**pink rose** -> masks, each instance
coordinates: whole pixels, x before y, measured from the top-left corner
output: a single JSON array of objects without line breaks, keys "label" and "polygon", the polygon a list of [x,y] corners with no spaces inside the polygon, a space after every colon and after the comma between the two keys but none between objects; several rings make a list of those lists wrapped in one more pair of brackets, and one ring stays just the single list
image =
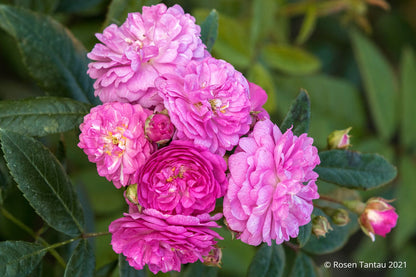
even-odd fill
[{"label": "pink rose", "polygon": [[313,170],[316,165],[320,163],[317,149],[312,145],[313,139],[303,134],[299,137],[293,135],[290,129],[283,134],[269,119],[257,122],[252,133],[241,139],[235,153],[230,156],[228,161],[230,173],[228,190],[224,198],[224,215],[230,229],[238,233],[238,238],[249,245],[259,245],[262,241],[270,245],[273,239],[278,244],[298,236],[299,226],[305,225],[310,221],[313,208],[312,199],[319,198],[315,182],[318,176]]},{"label": "pink rose", "polygon": [[84,117],[84,121],[80,126],[81,133],[79,137],[80,141],[78,145],[88,156],[90,162],[96,163],[99,175],[105,177],[110,181],[112,181],[117,188],[131,184],[132,177],[136,172],[144,163],[154,150],[153,146],[145,137],[144,131],[145,119],[152,113],[148,110],[143,108],[139,105],[133,105],[126,103],[115,103],[108,103],[92,108],[89,114]]},{"label": "pink rose", "polygon": [[252,124],[254,124],[259,120],[269,119],[270,117],[268,113],[263,107],[263,106],[267,101],[267,97],[268,99],[267,93],[261,87],[254,83],[249,82],[250,99],[251,107]]},{"label": "pink rose", "polygon": [[115,101],[122,102],[138,103],[147,108],[154,106],[162,102],[162,100],[154,88],[154,81],[161,74],[172,72],[179,66],[186,64],[193,59],[200,59],[206,56],[205,46],[200,39],[200,27],[195,24],[195,18],[188,14],[184,13],[183,9],[178,5],[168,8],[163,4],[160,4],[148,7],[143,7],[143,13],[130,13],[126,21],[119,27],[114,24],[107,27],[102,34],[95,35],[102,42],[97,44],[87,56],[93,61],[89,64],[88,75],[96,80],[94,84],[95,92],[103,102],[111,102]]},{"label": "pink rose", "polygon": [[174,270],[179,272],[182,264],[193,263],[198,260],[203,261],[205,256],[209,255],[211,251],[215,249],[216,239],[223,239],[217,233],[209,228],[221,228],[215,221],[220,219],[223,215],[217,214],[212,217],[208,214],[202,214],[197,216],[175,215],[167,215],[153,209],[144,209],[142,213],[124,214],[124,217],[114,221],[109,225],[109,230],[112,234],[112,239],[111,243],[114,251],[117,253],[121,253],[125,256],[130,265],[138,270],[142,269],[147,264],[150,271],[155,274],[160,271],[165,272]]},{"label": "pink rose", "polygon": [[159,144],[164,144],[168,142],[172,139],[175,129],[174,125],[172,124],[168,115],[163,113],[157,113],[148,117],[147,121],[146,119],[145,131],[147,138],[152,142]]},{"label": "pink rose", "polygon": [[189,140],[208,149],[212,152],[224,155],[225,151],[230,150],[237,144],[240,137],[248,132],[251,124],[249,90],[247,81],[241,73],[235,70],[233,66],[225,61],[212,58],[207,58],[201,61],[191,61],[186,67],[181,69],[177,74],[166,74],[156,81],[156,85],[161,92],[165,106],[173,123],[177,129],[177,138],[181,140]]},{"label": "pink rose", "polygon": [[225,192],[227,184],[226,174],[225,176],[226,165],[225,161],[218,155],[212,153],[203,147],[195,146],[189,141],[173,141],[167,146],[157,151],[150,157],[142,168],[138,173],[137,180],[138,186],[137,191],[139,204],[145,208],[153,208],[167,214],[173,214],[194,215],[211,212],[215,207],[216,199],[223,196]]}]

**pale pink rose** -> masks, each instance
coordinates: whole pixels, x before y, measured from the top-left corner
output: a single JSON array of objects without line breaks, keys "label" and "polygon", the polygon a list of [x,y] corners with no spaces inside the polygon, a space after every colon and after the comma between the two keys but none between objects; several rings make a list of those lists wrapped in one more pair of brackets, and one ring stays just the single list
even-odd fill
[{"label": "pale pink rose", "polygon": [[80,126],[81,133],[79,137],[80,141],[78,145],[88,156],[90,162],[96,163],[99,175],[105,177],[110,181],[112,181],[117,188],[131,184],[132,177],[152,153],[154,149],[151,143],[145,138],[144,129],[145,121],[151,111],[144,109],[139,105],[132,105],[128,103],[115,103],[108,103],[92,108],[89,114],[84,117],[84,121]]},{"label": "pale pink rose", "polygon": [[147,108],[157,105],[162,101],[154,87],[154,80],[161,74],[172,72],[179,66],[186,64],[193,59],[200,59],[206,56],[205,46],[200,39],[200,27],[195,24],[195,18],[188,14],[184,13],[183,9],[178,5],[168,8],[163,4],[143,8],[142,14],[137,12],[128,14],[127,20],[119,27],[114,24],[107,27],[102,34],[95,35],[102,42],[95,45],[87,57],[94,61],[89,64],[88,73],[92,79],[96,79],[94,85],[96,97],[98,95],[102,102],[111,102],[115,101],[122,102],[138,103]]},{"label": "pale pink rose", "polygon": [[109,230],[112,234],[112,240],[111,242],[114,252],[125,255],[130,265],[139,271],[146,265],[148,265],[149,270],[155,274],[159,272],[177,271],[181,271],[181,264],[192,263],[196,262],[197,260],[204,261],[204,256],[208,256],[211,251],[215,249],[216,239],[223,239],[217,233],[209,228],[221,228],[215,221],[220,219],[223,215],[217,214],[211,217],[209,214],[202,214],[197,216],[175,215],[167,215],[153,209],[145,209],[140,213],[124,214],[124,217],[114,221],[109,225]]},{"label": "pale pink rose", "polygon": [[147,138],[152,142],[159,144],[165,144],[171,140],[174,134],[175,128],[170,119],[168,115],[163,113],[156,113],[150,116],[146,119],[145,131]]},{"label": "pale pink rose", "polygon": [[267,102],[267,98],[268,98],[267,94],[263,89],[263,88],[254,83],[250,82],[248,82],[249,86],[250,96],[251,109],[252,123],[253,124],[260,120],[269,119],[270,117],[268,113],[263,107],[263,105]]},{"label": "pale pink rose", "polygon": [[257,122],[252,133],[241,139],[235,153],[230,156],[228,161],[230,173],[228,190],[224,198],[224,215],[230,229],[237,233],[237,237],[247,244],[258,245],[264,241],[270,246],[273,239],[278,244],[298,236],[299,226],[305,225],[310,221],[313,208],[312,199],[319,198],[315,182],[318,176],[313,170],[316,165],[320,163],[317,149],[312,145],[313,139],[308,137],[304,134],[298,137],[293,135],[290,129],[283,134],[269,119]]},{"label": "pale pink rose", "polygon": [[138,173],[137,182],[138,186],[137,191],[137,196],[139,204],[145,208],[153,208],[167,214],[173,214],[194,215],[211,212],[215,207],[216,199],[222,197],[225,192],[227,184],[226,174],[225,176],[226,165],[225,161],[218,155],[212,153],[205,148],[193,145],[191,141],[172,141],[169,145],[153,153]]},{"label": "pale pink rose", "polygon": [[193,61],[176,74],[166,74],[157,80],[156,84],[164,100],[164,104],[169,113],[171,120],[177,129],[177,138],[181,140],[191,140],[196,144],[208,148],[211,152],[224,155],[225,151],[230,150],[237,144],[240,137],[248,132],[251,124],[249,90],[247,81],[241,73],[235,70],[233,66],[225,61],[212,58],[207,58],[201,61]]},{"label": "pale pink rose", "polygon": [[384,237],[391,231],[391,229],[395,227],[397,223],[398,215],[395,211],[395,208],[387,203],[391,201],[389,201],[379,197],[373,197],[368,200],[366,204],[365,208],[362,214],[360,215],[359,220],[360,225],[365,234],[367,234],[374,242],[376,234]]}]

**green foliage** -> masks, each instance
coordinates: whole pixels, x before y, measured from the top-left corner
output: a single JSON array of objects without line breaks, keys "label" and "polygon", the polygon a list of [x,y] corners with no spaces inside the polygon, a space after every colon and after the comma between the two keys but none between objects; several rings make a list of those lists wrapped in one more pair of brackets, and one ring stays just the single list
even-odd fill
[{"label": "green foliage", "polygon": [[307,133],[309,128],[310,114],[310,103],[308,94],[305,90],[301,90],[298,96],[294,101],[280,127],[283,132],[292,126],[293,126],[293,133],[298,136],[303,133]]},{"label": "green foliage", "polygon": [[20,134],[4,130],[0,130],[0,137],[2,149],[10,171],[19,188],[31,205],[36,211],[49,225],[57,230],[69,235],[75,236],[81,234],[83,229],[83,212],[73,188],[62,166],[48,149],[39,142],[32,138],[24,136]]},{"label": "green foliage", "polygon": [[292,271],[290,276],[297,277],[311,277],[318,276],[316,273],[313,260],[308,256],[302,252],[299,252],[296,257]]},{"label": "green foliage", "polygon": [[72,255],[66,267],[64,277],[81,276],[92,276],[94,271],[95,265],[95,257],[92,246],[90,241],[86,239],[82,239],[78,244],[74,251],[73,250]]},{"label": "green foliage", "polygon": [[255,255],[249,267],[247,277],[262,277],[273,276],[278,277],[283,275],[285,263],[285,253],[281,245],[277,245],[273,242],[271,247],[264,243],[258,250]]},{"label": "green foliage", "polygon": [[17,101],[15,100],[4,101],[0,102],[0,128],[20,133],[31,136],[43,136],[51,134],[63,132],[78,128],[84,117],[89,111],[90,105],[70,99],[55,97],[41,97],[37,98]]},{"label": "green foliage", "polygon": [[318,173],[321,180],[349,188],[366,190],[373,189],[386,184],[396,178],[397,169],[381,156],[376,154],[362,154],[357,152],[340,150],[330,150],[328,151],[324,151],[319,154],[321,161],[320,165],[316,167],[315,171]]},{"label": "green foliage", "polygon": [[218,34],[218,18],[219,16],[216,10],[212,10],[204,21],[201,25],[201,39],[203,43],[207,46],[207,51],[211,51],[214,44],[217,38]]},{"label": "green foliage", "polygon": [[145,6],[158,4],[161,1],[157,0],[139,0],[141,1],[133,0],[112,0],[109,6],[105,21],[103,26],[106,27],[111,24],[121,25],[127,17],[128,13],[135,12],[141,12],[142,7]]},{"label": "green foliage", "polygon": [[146,277],[147,275],[146,271],[144,270],[136,270],[132,267],[130,267],[125,257],[121,254],[120,253],[118,261],[119,271],[119,276],[122,277]]}]

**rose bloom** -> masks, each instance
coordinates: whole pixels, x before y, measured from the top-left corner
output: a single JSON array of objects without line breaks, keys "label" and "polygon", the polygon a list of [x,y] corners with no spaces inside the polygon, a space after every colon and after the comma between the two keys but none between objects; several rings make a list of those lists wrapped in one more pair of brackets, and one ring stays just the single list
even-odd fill
[{"label": "rose bloom", "polygon": [[211,212],[215,207],[216,199],[223,196],[225,192],[227,184],[226,174],[225,176],[226,165],[225,161],[218,155],[212,153],[205,148],[193,145],[191,141],[173,141],[167,146],[153,153],[138,173],[137,182],[138,186],[137,191],[137,196],[139,204],[145,208],[153,208],[167,214],[173,214],[194,215]]},{"label": "rose bloom", "polygon": [[156,113],[148,117],[146,121],[145,128],[145,133],[147,138],[152,142],[159,144],[165,144],[171,140],[173,136],[175,129],[173,124],[172,124],[168,115],[163,113]]},{"label": "rose bloom", "polygon": [[211,217],[208,213],[195,216],[177,215],[167,215],[153,209],[145,209],[140,213],[124,214],[124,217],[114,221],[109,225],[109,230],[112,234],[112,239],[111,243],[114,251],[125,256],[130,265],[139,271],[147,264],[150,271],[155,274],[160,271],[165,272],[174,270],[180,272],[181,264],[192,263],[196,262],[197,260],[204,261],[204,257],[209,255],[211,251],[215,249],[216,239],[223,239],[217,233],[209,228],[221,228],[215,221],[220,219],[223,215],[217,214]]},{"label": "rose bloom", "polygon": [[177,138],[181,140],[191,140],[196,144],[208,148],[211,152],[223,155],[226,150],[230,150],[237,144],[240,137],[248,132],[251,124],[249,90],[247,81],[241,73],[235,70],[233,66],[225,61],[212,58],[207,58],[201,61],[192,61],[186,67],[179,70],[177,74],[166,74],[155,82],[160,91],[172,122],[177,129]]},{"label": "rose bloom", "polygon": [[395,211],[395,208],[387,203],[391,201],[389,201],[379,197],[373,197],[368,200],[366,204],[365,208],[362,214],[360,215],[359,220],[360,225],[365,234],[367,234],[374,242],[376,234],[384,237],[391,231],[391,229],[395,227],[397,223],[398,215]]},{"label": "rose bloom", "polygon": [[150,142],[145,138],[144,127],[146,119],[152,112],[137,105],[132,105],[128,103],[108,103],[92,108],[89,114],[84,117],[84,121],[80,126],[81,133],[79,137],[80,141],[78,145],[88,156],[89,161],[96,163],[99,175],[105,177],[110,181],[118,188],[129,185],[136,171],[143,165],[146,160],[150,156],[154,149]]},{"label": "rose bloom", "polygon": [[310,221],[313,208],[312,199],[319,198],[315,182],[318,176],[312,169],[320,162],[316,147],[312,146],[313,139],[304,134],[298,137],[294,135],[290,129],[283,134],[270,120],[266,120],[257,122],[252,133],[241,139],[235,153],[230,156],[228,161],[230,170],[228,190],[224,198],[224,215],[230,229],[238,234],[238,238],[249,245],[259,245],[262,241],[270,245],[273,239],[278,244],[298,236],[299,226],[305,225]]},{"label": "rose bloom", "polygon": [[200,27],[195,24],[195,18],[188,14],[184,13],[183,9],[178,5],[168,8],[163,4],[143,8],[142,14],[137,12],[128,14],[127,20],[119,27],[113,23],[105,29],[102,34],[95,34],[101,43],[96,44],[87,57],[94,61],[89,64],[88,75],[96,80],[94,84],[95,92],[103,102],[110,102],[114,101],[123,102],[138,103],[147,108],[161,103],[161,99],[154,87],[154,80],[161,74],[174,71],[176,67],[186,64],[193,59],[200,59],[208,55],[200,38]]}]

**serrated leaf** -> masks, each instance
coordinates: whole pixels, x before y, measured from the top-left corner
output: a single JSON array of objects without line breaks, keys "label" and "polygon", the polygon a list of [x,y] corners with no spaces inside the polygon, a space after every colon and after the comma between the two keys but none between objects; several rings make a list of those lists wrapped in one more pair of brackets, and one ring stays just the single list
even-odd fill
[{"label": "serrated leaf", "polygon": [[397,86],[394,74],[390,66],[387,61],[373,43],[368,39],[356,31],[351,33],[352,43],[354,52],[363,80],[366,95],[368,99],[371,114],[377,130],[381,137],[387,140],[393,135],[396,127],[396,114],[397,92]]},{"label": "serrated leaf", "polygon": [[143,6],[155,5],[162,1],[159,0],[112,0],[109,6],[105,21],[103,25],[105,27],[111,24],[121,25],[127,18],[128,13],[135,12],[141,12]]},{"label": "serrated leaf", "polygon": [[268,97],[266,102],[263,107],[270,113],[274,113],[277,109],[277,95],[275,87],[272,76],[269,70],[260,63],[256,63],[248,68],[248,73],[247,71],[248,79],[263,88],[266,92]]},{"label": "serrated leaf", "polygon": [[278,277],[283,275],[285,263],[285,253],[281,245],[276,245],[273,240],[271,247],[264,243],[258,250],[255,255],[249,267],[247,275],[249,277],[270,277],[268,276]]},{"label": "serrated leaf", "polygon": [[102,0],[87,0],[89,1],[81,0],[60,0],[57,9],[58,12],[79,12],[93,7],[97,5],[102,2],[104,1]]},{"label": "serrated leaf", "polygon": [[86,55],[86,51],[80,43],[59,23],[50,17],[25,10],[12,7],[5,5],[0,5],[0,27],[15,39],[22,55],[25,64],[31,76],[44,91],[48,94],[58,96],[69,97],[84,102],[89,102],[93,104],[98,104],[101,102],[94,96],[93,81],[86,73],[88,61]]},{"label": "serrated leaf", "polygon": [[37,244],[21,241],[4,241],[0,243],[0,276],[16,277],[25,276],[31,273],[37,266],[42,259],[46,252],[42,246]]},{"label": "serrated leaf", "polygon": [[289,128],[293,126],[292,130],[294,134],[298,136],[303,133],[307,133],[309,129],[310,117],[310,101],[308,93],[302,89],[297,97],[293,102],[280,127],[281,131],[284,132]]},{"label": "serrated leaf", "polygon": [[200,26],[201,28],[201,39],[203,43],[207,46],[207,49],[210,53],[217,38],[218,34],[218,23],[219,17],[218,12],[214,9],[213,9],[202,23]]},{"label": "serrated leaf", "polygon": [[319,179],[331,183],[337,184],[341,186],[353,189],[360,189],[365,190],[377,188],[390,182],[396,177],[397,172],[396,168],[380,155],[376,154],[363,154],[347,150],[331,150],[327,151],[319,152],[321,163],[314,169],[319,175]]},{"label": "serrated leaf", "polygon": [[2,148],[9,169],[20,190],[23,192],[24,196],[39,215],[53,228],[70,236],[75,236],[81,234],[83,230],[83,213],[80,205],[71,183],[62,166],[48,149],[35,139],[13,132],[0,129],[0,136]]},{"label": "serrated leaf", "polygon": [[186,269],[181,276],[182,277],[196,277],[194,276],[203,277],[213,277],[217,276],[219,268],[217,267],[211,266],[207,266],[203,264],[199,261],[195,262],[186,266]]},{"label": "serrated leaf", "polygon": [[119,256],[119,273],[120,277],[146,277],[147,275],[146,271],[145,269],[139,270],[137,270],[129,265],[129,264],[126,260],[125,255],[124,257],[121,253]]},{"label": "serrated leaf", "polygon": [[312,232],[312,223],[310,222],[307,224],[299,227],[299,234],[297,238],[298,243],[301,248],[308,242],[311,236]]},{"label": "serrated leaf", "polygon": [[358,228],[357,215],[349,212],[350,222],[344,226],[340,226],[333,224],[332,220],[325,214],[319,209],[315,208],[312,214],[314,215],[327,217],[328,220],[333,229],[333,230],[328,232],[325,237],[319,237],[319,238],[314,235],[311,236],[309,242],[301,249],[307,252],[312,254],[319,255],[331,253],[342,248],[347,242],[351,234],[355,232]]},{"label": "serrated leaf", "polygon": [[9,100],[0,102],[0,128],[32,136],[42,136],[55,133],[62,132],[77,128],[82,121],[84,116],[89,112],[90,105],[70,99],[54,97],[41,97],[37,98],[22,100]]},{"label": "serrated leaf", "polygon": [[317,71],[321,68],[321,63],[319,59],[312,54],[300,48],[283,45],[269,45],[264,47],[262,53],[263,60],[271,67],[292,75],[304,75],[313,73]]},{"label": "serrated leaf", "polygon": [[414,53],[410,48],[406,48],[403,52],[401,62],[401,128],[400,137],[401,141],[405,146],[410,147],[416,147],[416,125],[414,121],[414,106],[416,102],[416,95],[415,91],[416,85],[416,58]]},{"label": "serrated leaf", "polygon": [[312,277],[317,276],[314,266],[314,263],[312,259],[308,256],[302,252],[299,252],[295,260],[291,273],[290,277]]},{"label": "serrated leaf", "polygon": [[79,242],[77,246],[73,252],[71,257],[67,265],[65,270],[64,277],[68,277],[77,276],[81,277],[84,276],[92,276],[95,268],[95,257],[93,249],[89,240],[84,239]]}]

